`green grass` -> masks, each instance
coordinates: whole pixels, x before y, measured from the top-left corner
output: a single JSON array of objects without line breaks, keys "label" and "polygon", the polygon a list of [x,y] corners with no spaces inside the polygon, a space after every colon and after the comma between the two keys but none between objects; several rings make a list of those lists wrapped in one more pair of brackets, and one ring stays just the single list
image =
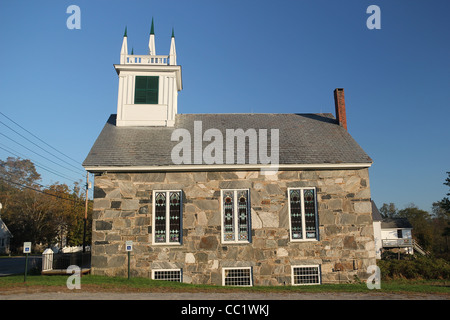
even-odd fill
[{"label": "green grass", "polygon": [[[149,292],[153,291],[160,292],[234,292],[238,291],[247,292],[272,293],[308,292],[312,293],[333,292],[349,292],[372,293],[376,292],[389,293],[429,293],[450,294],[450,283],[443,281],[423,281],[403,280],[381,281],[381,290],[369,290],[365,283],[343,284],[327,284],[308,286],[277,286],[231,287],[227,287],[208,285],[197,285],[181,283],[151,280],[147,278],[131,278],[129,281],[127,278],[86,275],[81,278],[81,285],[83,289],[94,291],[135,291]],[[5,291],[23,288],[48,291],[53,289],[70,291],[66,287],[66,282],[69,276],[58,276],[28,275],[26,284],[23,275],[17,275],[15,276],[0,277],[0,292]]]}]

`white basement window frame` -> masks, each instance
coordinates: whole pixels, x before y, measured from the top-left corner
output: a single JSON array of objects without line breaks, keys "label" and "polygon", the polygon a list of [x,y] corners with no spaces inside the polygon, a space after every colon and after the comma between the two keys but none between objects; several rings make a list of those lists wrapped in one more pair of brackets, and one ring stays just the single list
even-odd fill
[{"label": "white basement window frame", "polygon": [[182,203],[183,194],[182,190],[154,190],[152,198],[152,241],[153,245],[182,245],[182,221],[183,201]]},{"label": "white basement window frame", "polygon": [[238,243],[251,243],[251,214],[250,193],[250,189],[222,189],[221,192],[220,202],[221,206],[221,242],[229,244]]},{"label": "white basement window frame", "polygon": [[222,286],[236,286],[249,287],[253,286],[253,275],[251,267],[223,267],[222,270]]},{"label": "white basement window frame", "polygon": [[310,285],[317,285],[321,284],[321,270],[320,265],[292,265],[291,268],[291,283],[293,286]]},{"label": "white basement window frame", "polygon": [[182,282],[182,269],[153,269],[152,272],[152,279],[155,280],[159,280],[177,282]]},{"label": "white basement window frame", "polygon": [[299,188],[288,188],[288,198],[289,220],[289,228],[290,226],[289,234],[291,242],[318,241],[319,237],[317,203],[317,193],[315,187],[301,187]]}]

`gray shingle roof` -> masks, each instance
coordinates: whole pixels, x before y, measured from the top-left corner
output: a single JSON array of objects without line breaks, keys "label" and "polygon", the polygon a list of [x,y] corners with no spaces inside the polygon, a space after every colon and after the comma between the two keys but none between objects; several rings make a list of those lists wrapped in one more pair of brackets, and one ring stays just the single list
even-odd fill
[{"label": "gray shingle roof", "polygon": [[[174,127],[115,127],[116,115],[111,115],[82,165],[86,167],[105,166],[116,166],[120,167],[133,166],[167,166],[174,165],[171,158],[172,148],[177,145],[179,141],[171,141],[172,132],[176,129],[181,128],[187,129],[191,135],[191,150],[194,151],[194,121],[201,121],[202,127],[202,134],[211,127],[221,131],[223,138],[223,163],[226,163],[226,129],[255,129],[258,134],[258,142],[260,137],[258,129],[267,129],[268,151],[266,155],[270,156],[270,135],[271,129],[279,129],[279,164],[343,164],[347,163],[366,164],[372,163],[371,159],[345,129],[339,126],[331,114],[177,114]],[[212,142],[205,141],[202,146],[203,150]],[[235,154],[245,151],[235,149]],[[245,163],[249,164],[247,155]],[[248,154],[248,142],[246,148]]]},{"label": "gray shingle roof", "polygon": [[381,221],[383,220],[382,216],[377,207],[374,201],[372,199],[371,203],[372,205],[372,215],[373,221]]},{"label": "gray shingle roof", "polygon": [[412,226],[408,219],[406,218],[385,218],[387,219],[383,219],[381,223],[381,228],[384,229],[395,228],[412,228]]}]

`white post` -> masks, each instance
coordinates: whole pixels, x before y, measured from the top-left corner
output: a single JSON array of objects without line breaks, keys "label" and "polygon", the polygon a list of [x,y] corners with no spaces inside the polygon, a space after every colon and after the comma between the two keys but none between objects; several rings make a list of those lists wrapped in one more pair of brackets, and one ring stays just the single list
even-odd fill
[{"label": "white post", "polygon": [[53,250],[49,248],[45,250],[42,255],[42,271],[48,271],[52,270],[53,260]]}]

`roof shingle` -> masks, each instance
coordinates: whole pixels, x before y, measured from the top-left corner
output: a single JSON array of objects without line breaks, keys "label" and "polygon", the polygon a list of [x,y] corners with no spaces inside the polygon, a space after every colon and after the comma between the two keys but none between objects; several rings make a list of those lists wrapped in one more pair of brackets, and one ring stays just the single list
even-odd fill
[{"label": "roof shingle", "polygon": [[[259,129],[267,129],[268,156],[270,156],[270,135],[271,129],[279,129],[279,164],[316,164],[373,163],[371,159],[345,129],[339,126],[331,114],[176,114],[175,127],[119,127],[115,125],[117,115],[111,115],[82,165],[86,167],[105,166],[121,167],[136,166],[173,166],[171,155],[172,148],[177,145],[179,141],[171,141],[172,132],[176,129],[183,128],[188,130],[191,135],[191,150],[194,151],[194,121],[201,121],[202,134],[209,129],[218,129],[223,135],[223,163],[226,163],[226,129],[255,129],[258,135],[258,142],[260,137]],[[202,150],[212,142],[202,141]],[[248,164],[248,141],[246,146],[246,159],[244,163]],[[245,150],[234,150],[235,155]],[[236,165],[236,155],[233,161]]]}]

